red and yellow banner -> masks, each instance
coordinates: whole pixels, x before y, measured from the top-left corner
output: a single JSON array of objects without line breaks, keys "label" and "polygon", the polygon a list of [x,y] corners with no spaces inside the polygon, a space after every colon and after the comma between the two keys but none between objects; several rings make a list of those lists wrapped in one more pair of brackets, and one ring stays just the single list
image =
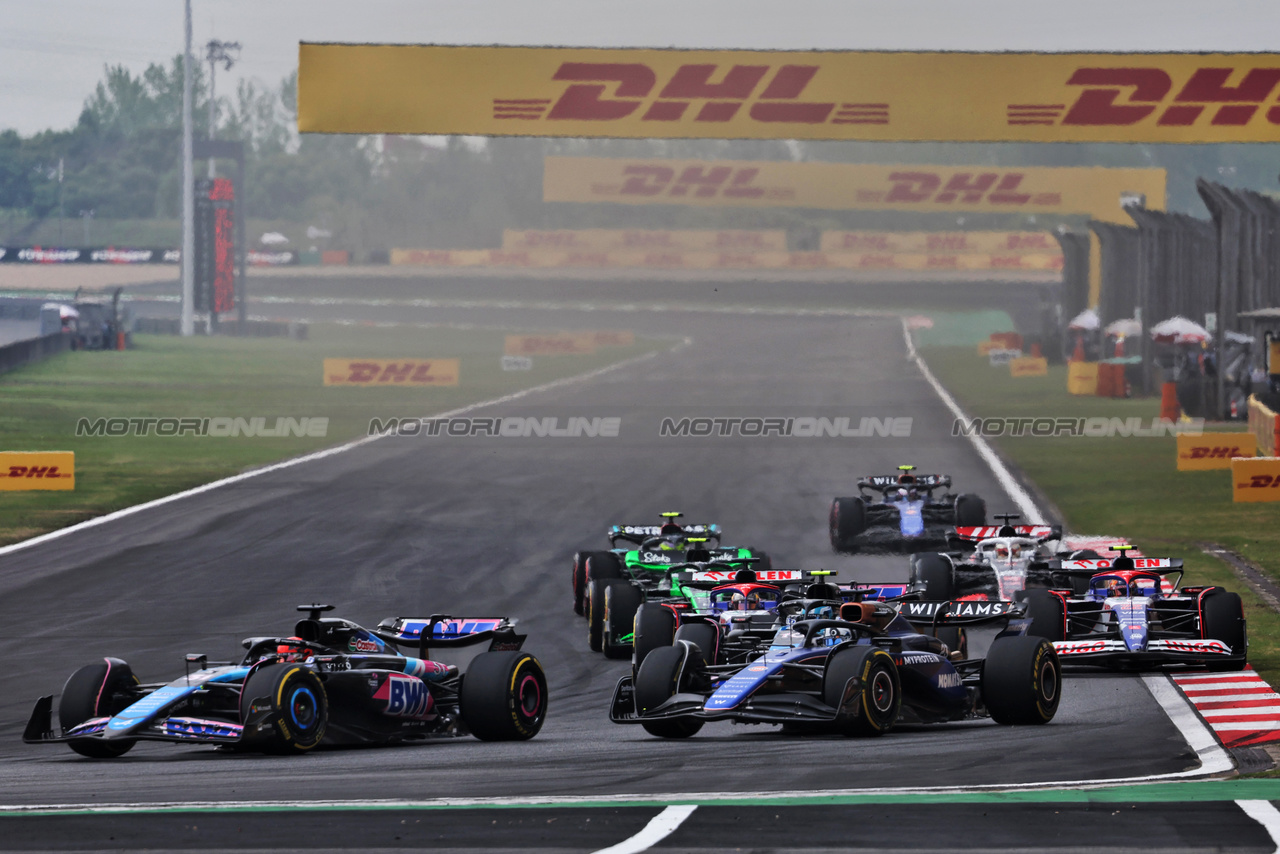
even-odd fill
[{"label": "red and yellow banner", "polygon": [[1280,56],[1273,54],[998,53],[616,49],[302,43],[299,52],[298,125],[301,132],[555,136],[563,137],[829,139],[950,141],[1274,142],[1280,139]]},{"label": "red and yellow banner", "polygon": [[1229,433],[1215,432],[1190,435],[1181,434],[1176,437],[1177,445],[1177,471],[1231,469],[1232,459],[1240,457],[1254,457],[1257,451],[1256,440],[1252,434],[1239,432]]},{"label": "red and yellow banner", "polygon": [[[1137,193],[1146,196],[1148,208],[1160,210],[1165,207],[1166,173],[1164,169],[1121,169],[1078,167],[995,167],[990,165],[864,164],[821,162],[687,160],[568,157],[546,157],[544,163],[544,200],[558,202],[607,202],[627,204],[672,204],[708,207],[796,207],[848,210],[898,210],[928,213],[960,211],[1037,214],[1087,214],[1104,221],[1132,223],[1120,206],[1121,193]],[[840,245],[844,238],[832,238],[821,247],[826,250],[873,248],[868,246]]]},{"label": "red and yellow banner", "polygon": [[324,386],[458,386],[460,359],[323,359]]},{"label": "red and yellow banner", "polygon": [[1233,501],[1239,503],[1264,502],[1280,501],[1280,457],[1259,457],[1255,458],[1236,458],[1231,460],[1231,467],[1233,486]]},{"label": "red and yellow banner", "polygon": [[67,490],[75,490],[75,465],[73,452],[0,452],[0,491]]}]

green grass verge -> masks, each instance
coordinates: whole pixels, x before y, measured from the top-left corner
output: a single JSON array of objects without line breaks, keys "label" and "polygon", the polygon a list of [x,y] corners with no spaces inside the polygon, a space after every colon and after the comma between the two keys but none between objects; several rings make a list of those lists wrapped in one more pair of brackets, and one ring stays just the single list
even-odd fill
[{"label": "green grass verge", "polygon": [[[370,418],[427,416],[603,366],[665,346],[659,341],[640,339],[632,346],[599,348],[594,354],[535,357],[532,371],[502,372],[503,331],[431,328],[312,325],[308,341],[260,338],[136,336],[136,349],[122,352],[73,352],[0,376],[0,451],[74,451],[77,455],[75,492],[0,492],[0,544],[10,543],[276,461],[337,444],[367,433]],[[329,417],[326,438],[75,436],[77,419],[162,417],[266,417],[269,426],[278,417]],[[324,387],[322,372],[323,358],[449,358],[460,358],[460,381],[457,387]]]},{"label": "green grass verge", "polygon": [[[1124,536],[1150,555],[1184,558],[1187,569],[1186,583],[1219,585],[1242,594],[1249,623],[1250,662],[1269,683],[1280,681],[1280,619],[1224,562],[1203,554],[1197,543],[1213,542],[1239,553],[1273,577],[1280,578],[1280,504],[1233,504],[1229,471],[1177,472],[1174,437],[1046,438],[1006,436],[989,440],[1035,482],[1062,512],[1069,530],[1079,533]],[[993,367],[971,347],[935,347],[920,351],[939,380],[972,417],[1139,417],[1147,427],[1159,413],[1159,399],[1109,399],[1066,394],[1066,366],[1051,367],[1047,377],[1012,378],[1005,367]],[[1243,425],[1220,425],[1209,429],[1241,430]],[[988,512],[1003,512],[992,505]]]}]

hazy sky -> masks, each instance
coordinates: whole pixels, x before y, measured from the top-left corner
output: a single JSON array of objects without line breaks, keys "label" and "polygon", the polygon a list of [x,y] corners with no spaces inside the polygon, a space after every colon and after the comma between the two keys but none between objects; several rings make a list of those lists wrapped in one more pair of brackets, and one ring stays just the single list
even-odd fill
[{"label": "hazy sky", "polygon": [[[475,44],[559,44],[563,45],[863,49],[1187,51],[1280,51],[1280,0],[875,0],[516,0],[193,0],[194,42],[199,45],[212,38],[243,43],[241,64],[229,74],[220,74],[219,92],[232,90],[222,82],[244,75],[274,84],[295,68],[298,41]],[[122,63],[136,70],[180,52],[182,43],[182,0],[0,0],[0,125],[26,132],[71,126],[106,64]]]}]

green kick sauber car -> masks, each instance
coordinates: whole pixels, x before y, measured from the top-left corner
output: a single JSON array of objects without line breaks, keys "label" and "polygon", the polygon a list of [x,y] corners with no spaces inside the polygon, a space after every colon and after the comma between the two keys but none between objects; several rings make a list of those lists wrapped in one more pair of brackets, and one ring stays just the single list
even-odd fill
[{"label": "green kick sauber car", "polygon": [[[753,547],[725,547],[720,545],[721,531],[716,524],[679,525],[680,513],[662,513],[663,525],[614,525],[608,533],[612,550],[580,552],[574,555],[573,570],[574,611],[588,618],[588,646],[594,651],[602,651],[611,658],[625,658],[631,655],[632,625],[635,612],[641,603],[651,598],[688,600],[689,607],[699,607],[674,578],[675,569],[689,570],[690,566],[712,564],[730,576],[739,569],[752,568],[764,572],[772,567],[768,555]],[[628,543],[635,548],[619,548],[618,543]]]}]

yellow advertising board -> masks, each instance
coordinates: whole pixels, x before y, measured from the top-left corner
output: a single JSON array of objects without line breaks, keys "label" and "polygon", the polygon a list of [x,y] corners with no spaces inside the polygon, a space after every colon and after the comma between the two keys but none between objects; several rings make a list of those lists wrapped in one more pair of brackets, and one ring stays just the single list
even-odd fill
[{"label": "yellow advertising board", "polygon": [[1255,437],[1257,453],[1263,456],[1280,456],[1280,416],[1255,397],[1251,395],[1248,402],[1248,429]]},{"label": "yellow advertising board", "polygon": [[1231,467],[1233,486],[1233,501],[1239,503],[1280,501],[1280,457],[1255,457],[1231,459]]},{"label": "yellow advertising board", "polygon": [[648,138],[852,139],[865,140],[1149,142],[1192,143],[1280,141],[1280,54],[1098,53],[1004,53],[615,49],[302,43],[299,50],[298,127],[301,132]]},{"label": "yellow advertising board", "polygon": [[75,468],[73,452],[0,452],[0,491],[67,490],[75,490]]},{"label": "yellow advertising board", "polygon": [[1061,254],[1060,245],[1050,232],[958,231],[946,232],[828,231],[821,235],[821,250],[829,252],[872,252],[881,251],[914,253],[1019,254]]},{"label": "yellow advertising board", "polygon": [[566,354],[574,355],[594,353],[597,346],[597,340],[594,333],[545,333],[547,334],[505,335],[504,354],[512,356],[555,355]]},{"label": "yellow advertising board", "polygon": [[[914,164],[858,164],[821,162],[684,160],[568,157],[544,158],[544,200],[556,202],[606,202],[630,204],[673,204],[698,206],[787,207],[850,210],[900,210],[926,213],[967,212],[1042,214],[1086,214],[1105,221],[1132,224],[1120,205],[1121,193],[1145,194],[1148,208],[1159,210],[1165,206],[1166,171],[1162,169],[1121,169],[1078,167],[994,167],[990,165],[948,166]],[[860,248],[858,234],[883,240],[884,232],[829,232],[820,248],[827,250]],[[1059,251],[1055,240],[1046,233],[1037,242],[1052,244],[1051,251]],[[985,251],[1007,251],[1005,246]]]},{"label": "yellow advertising board", "polygon": [[1098,363],[1092,362],[1070,361],[1068,365],[1067,388],[1069,394],[1094,396],[1097,392],[1098,382]]},{"label": "yellow advertising board", "polygon": [[1047,359],[1042,357],[1025,356],[1009,360],[1010,375],[1015,378],[1024,377],[1047,376],[1048,372],[1048,366]]},{"label": "yellow advertising board", "polygon": [[503,235],[503,250],[549,249],[570,250],[706,250],[787,251],[787,236],[785,230],[652,230],[630,229],[526,230],[505,229]]},{"label": "yellow advertising board", "polygon": [[459,359],[327,359],[323,360],[323,380],[325,386],[457,386],[459,382]]},{"label": "yellow advertising board", "polygon": [[1177,470],[1182,471],[1227,469],[1231,468],[1233,458],[1244,457],[1254,457],[1257,450],[1255,437],[1249,433],[1234,432],[1230,433],[1216,432],[1210,433],[1206,432],[1198,435],[1189,435],[1181,434],[1176,437],[1177,445]]}]

